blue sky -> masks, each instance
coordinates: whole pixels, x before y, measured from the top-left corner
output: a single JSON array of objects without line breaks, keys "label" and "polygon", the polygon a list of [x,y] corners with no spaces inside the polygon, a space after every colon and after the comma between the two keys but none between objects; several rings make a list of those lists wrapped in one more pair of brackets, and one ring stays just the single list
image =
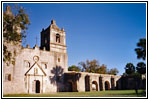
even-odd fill
[{"label": "blue sky", "polygon": [[136,45],[140,38],[146,37],[146,3],[20,3],[19,5],[24,7],[28,13],[31,24],[27,30],[28,34],[27,33],[26,43],[22,45],[25,46],[29,43],[32,48],[36,42],[35,37],[38,36],[38,44],[40,47],[40,33],[43,28],[47,28],[50,24],[52,19],[55,19],[58,27],[61,28],[63,27],[66,31],[66,38],[68,57],[68,65],[78,65],[79,62],[82,61],[97,59],[100,64],[106,64],[109,69],[113,68],[117,68],[119,71],[119,76],[125,71],[124,68],[127,63],[131,61],[134,65],[143,60],[138,60],[136,54],[134,50],[137,46]]}]

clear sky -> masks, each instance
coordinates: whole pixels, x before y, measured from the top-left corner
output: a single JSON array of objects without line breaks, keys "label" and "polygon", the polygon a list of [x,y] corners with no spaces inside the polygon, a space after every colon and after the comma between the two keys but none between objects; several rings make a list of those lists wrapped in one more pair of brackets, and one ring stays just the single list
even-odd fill
[{"label": "clear sky", "polygon": [[[97,59],[100,64],[106,64],[109,69],[113,68],[117,68],[119,71],[119,76],[125,71],[124,68],[127,63],[131,61],[134,65],[143,60],[138,60],[136,54],[134,50],[137,46],[136,45],[140,38],[146,37],[146,3],[20,3],[19,5],[24,7],[29,15],[29,17],[31,24],[27,30],[28,34],[27,33],[26,43],[22,45],[26,47],[26,44],[30,44],[30,48],[34,46],[36,42],[35,37],[38,36],[38,44],[40,47],[40,33],[43,28],[47,28],[50,24],[52,19],[56,20],[56,23],[59,28],[63,27],[66,31],[66,38],[68,57],[68,65],[78,65],[79,62],[82,61]],[[4,4],[4,8],[5,6],[7,4]]]}]

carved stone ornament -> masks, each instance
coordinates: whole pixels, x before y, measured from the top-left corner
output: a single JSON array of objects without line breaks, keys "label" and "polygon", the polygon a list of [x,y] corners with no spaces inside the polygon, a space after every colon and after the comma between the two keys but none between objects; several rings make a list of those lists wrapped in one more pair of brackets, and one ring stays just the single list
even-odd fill
[{"label": "carved stone ornament", "polygon": [[35,62],[39,61],[39,57],[38,56],[34,56],[33,59]]}]

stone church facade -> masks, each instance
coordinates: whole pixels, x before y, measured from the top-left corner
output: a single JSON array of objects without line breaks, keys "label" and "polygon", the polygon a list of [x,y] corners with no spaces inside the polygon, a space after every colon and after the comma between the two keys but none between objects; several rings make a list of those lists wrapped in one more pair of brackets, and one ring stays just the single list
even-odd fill
[{"label": "stone church facade", "polygon": [[[74,72],[68,71],[68,58],[67,54],[66,37],[66,33],[64,29],[59,29],[57,25],[56,24],[55,20],[52,20],[51,23],[48,28],[44,29],[42,29],[41,34],[41,45],[40,47],[36,45],[32,48],[28,45],[25,47],[21,47],[21,43],[17,45],[9,44],[7,44],[8,48],[15,56],[15,64],[13,64],[7,65],[7,64],[3,62],[3,94],[17,94],[32,93],[30,94],[39,93],[46,93],[66,91],[72,92],[89,91],[100,91],[114,89],[120,89],[120,76],[101,74],[90,73],[84,72]],[[10,12],[8,11],[6,10],[6,12]]]},{"label": "stone church facade", "polygon": [[[34,48],[30,48],[28,44],[26,48],[19,46],[14,49],[17,50],[17,54],[15,58],[15,65],[12,65],[8,66],[4,63],[3,75],[4,77],[4,83],[3,87],[4,93],[41,93],[56,92],[57,90],[57,85],[64,87],[63,84],[56,83],[57,77],[61,77],[64,72],[67,72],[67,54],[65,40],[65,32],[64,30],[60,30],[56,25],[54,20],[52,20],[50,26],[46,29],[41,31],[41,47],[38,47],[36,44]],[[58,70],[61,70],[61,73],[57,73]],[[13,46],[14,45],[10,45],[9,47]],[[55,75],[58,74],[58,76]],[[7,78],[10,77],[10,79]]]}]

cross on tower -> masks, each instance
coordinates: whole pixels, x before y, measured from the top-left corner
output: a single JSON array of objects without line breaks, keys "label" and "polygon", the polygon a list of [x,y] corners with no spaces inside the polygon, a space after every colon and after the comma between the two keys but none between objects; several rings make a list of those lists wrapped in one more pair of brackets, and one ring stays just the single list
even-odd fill
[{"label": "cross on tower", "polygon": [[37,46],[38,39],[37,35],[35,38],[36,40],[36,44]]}]

